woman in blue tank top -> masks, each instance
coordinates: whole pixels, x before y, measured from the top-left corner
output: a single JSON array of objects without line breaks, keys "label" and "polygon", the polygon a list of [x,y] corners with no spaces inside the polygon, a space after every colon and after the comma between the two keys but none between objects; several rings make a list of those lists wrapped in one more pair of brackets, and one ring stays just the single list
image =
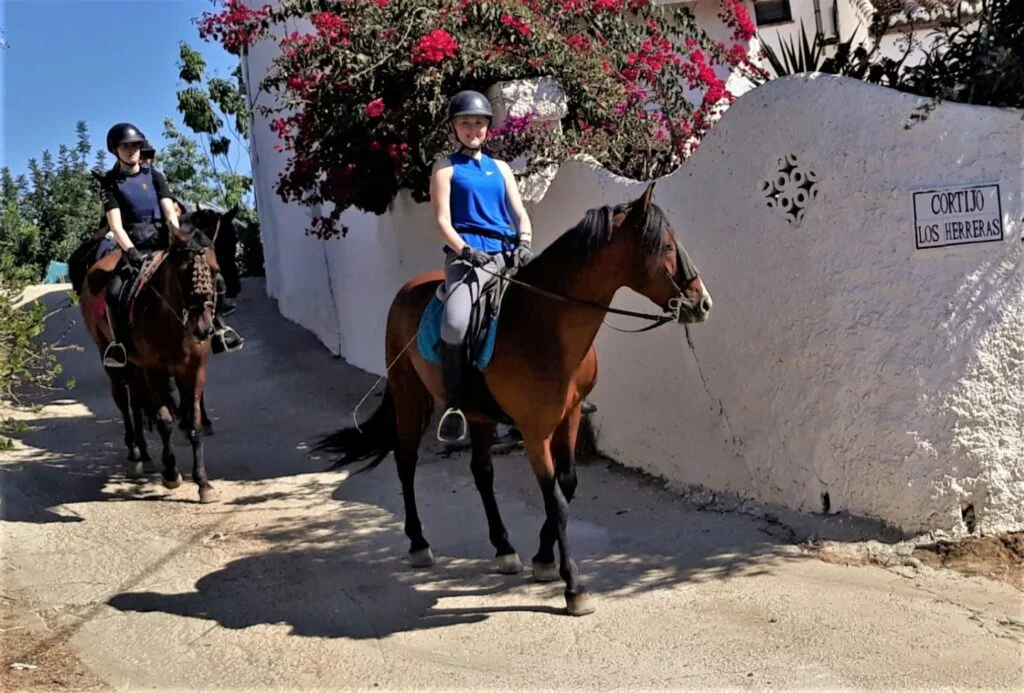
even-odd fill
[{"label": "woman in blue tank top", "polygon": [[445,244],[445,279],[447,294],[441,331],[441,354],[447,404],[438,428],[437,437],[444,442],[456,442],[465,438],[468,426],[459,404],[463,363],[463,343],[468,328],[471,308],[484,284],[511,263],[521,266],[532,260],[531,242],[532,228],[511,169],[506,162],[492,158],[481,151],[493,117],[491,105],[484,95],[474,91],[461,91],[448,104],[448,119],[459,148],[454,153],[434,163],[430,191],[438,230]]}]

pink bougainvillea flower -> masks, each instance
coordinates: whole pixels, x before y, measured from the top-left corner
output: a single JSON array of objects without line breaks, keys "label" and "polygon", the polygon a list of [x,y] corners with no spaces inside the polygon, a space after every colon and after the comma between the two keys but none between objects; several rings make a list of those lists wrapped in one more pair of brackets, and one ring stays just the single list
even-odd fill
[{"label": "pink bougainvillea flower", "polygon": [[371,118],[377,118],[383,115],[385,111],[385,107],[382,98],[377,98],[367,104],[365,111],[367,116]]}]

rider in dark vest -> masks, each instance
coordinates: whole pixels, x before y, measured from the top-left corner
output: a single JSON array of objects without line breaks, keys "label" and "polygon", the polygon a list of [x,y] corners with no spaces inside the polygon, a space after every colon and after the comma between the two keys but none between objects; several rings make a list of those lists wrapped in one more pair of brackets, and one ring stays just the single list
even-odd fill
[{"label": "rider in dark vest", "polygon": [[[130,330],[122,295],[127,279],[141,268],[144,258],[142,251],[151,251],[167,247],[169,243],[168,227],[177,228],[179,221],[166,179],[159,170],[140,163],[141,149],[149,144],[139,129],[130,123],[118,123],[107,132],[107,149],[117,158],[117,163],[105,174],[101,183],[101,197],[109,231],[105,245],[112,249],[114,242],[122,251],[123,260],[112,274],[107,291],[107,305],[111,312],[115,339],[104,352],[103,362],[106,367],[119,368],[127,365],[127,352],[125,346],[129,342]],[[215,333],[212,344],[214,353],[241,348],[241,338],[215,315]],[[101,245],[100,256],[105,251]]]}]

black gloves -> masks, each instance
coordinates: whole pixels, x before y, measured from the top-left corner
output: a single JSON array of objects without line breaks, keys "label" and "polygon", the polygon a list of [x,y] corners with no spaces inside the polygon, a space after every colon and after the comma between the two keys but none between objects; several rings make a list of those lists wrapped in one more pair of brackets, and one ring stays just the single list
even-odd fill
[{"label": "black gloves", "polygon": [[475,267],[482,267],[491,262],[493,262],[491,256],[482,251],[476,250],[467,245],[465,245],[459,255],[460,258],[468,262]]},{"label": "black gloves", "polygon": [[518,267],[524,266],[534,259],[535,256],[530,247],[529,244],[524,243],[517,246],[513,251],[513,257],[514,265]]},{"label": "black gloves", "polygon": [[137,270],[142,267],[144,260],[144,256],[139,252],[137,248],[133,247],[123,253],[125,259],[128,265]]}]

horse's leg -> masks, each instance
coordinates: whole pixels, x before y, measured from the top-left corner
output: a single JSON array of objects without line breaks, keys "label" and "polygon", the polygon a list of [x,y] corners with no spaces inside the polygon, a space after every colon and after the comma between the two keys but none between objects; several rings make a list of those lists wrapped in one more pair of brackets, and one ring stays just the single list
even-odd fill
[{"label": "horse's leg", "polygon": [[533,470],[541,488],[544,500],[547,522],[554,523],[559,549],[560,575],[566,584],[565,596],[568,614],[577,616],[588,614],[595,610],[588,592],[580,579],[575,562],[572,558],[567,538],[568,502],[556,477],[553,457],[551,451],[552,435],[542,439],[534,433],[523,431],[525,447]]},{"label": "horse's leg", "polygon": [[[567,414],[554,433],[551,443],[551,452],[555,467],[556,480],[567,502],[571,504],[577,485],[575,448],[582,411],[581,406],[577,406]],[[557,539],[557,527],[550,519],[546,519],[541,529],[539,550],[532,560],[532,572],[535,579],[544,582],[554,581],[560,578],[554,559],[554,546]]]},{"label": "horse's leg", "polygon": [[192,425],[192,409],[190,405],[192,401],[192,396],[188,381],[181,378],[178,378],[173,381],[179,396],[177,403],[176,413],[178,420],[178,425],[181,430],[187,432]]},{"label": "horse's leg", "polygon": [[154,389],[151,393],[153,406],[156,411],[156,424],[163,444],[162,459],[163,466],[162,477],[163,485],[169,489],[178,488],[182,482],[182,478],[176,467],[176,461],[170,440],[174,427],[175,420],[173,402],[169,391],[165,382],[158,382],[154,379],[149,383]]},{"label": "horse's leg", "polygon": [[130,392],[131,364],[127,368],[122,370],[104,367],[110,382],[112,396],[122,415],[125,431],[124,442],[128,451],[127,458],[126,473],[129,478],[137,478],[143,475],[143,467],[141,453],[136,443],[137,437],[141,433],[141,429],[137,431],[132,421],[132,412]]},{"label": "horse's leg", "polygon": [[414,483],[419,449],[423,434],[432,417],[434,403],[431,395],[420,379],[408,358],[402,358],[393,366],[388,382],[395,404],[397,439],[394,454],[402,490],[405,515],[405,532],[410,541],[409,559],[411,566],[419,568],[431,566],[435,561],[428,542],[424,537],[416,503]]},{"label": "horse's leg", "polygon": [[495,423],[470,423],[470,434],[472,446],[471,468],[476,486],[481,496],[488,524],[490,541],[497,551],[494,566],[497,571],[504,574],[514,574],[522,571],[522,564],[515,550],[508,540],[508,534],[501,518],[494,493],[493,482],[494,475],[491,450],[495,435],[496,427]]},{"label": "horse's leg", "polygon": [[207,436],[212,435],[214,431],[213,429],[212,422],[208,416],[205,405],[205,390],[200,398],[200,406],[201,422],[203,434]]},{"label": "horse's leg", "polygon": [[204,461],[203,431],[201,417],[201,400],[203,396],[206,377],[205,365],[200,365],[191,379],[191,385],[189,389],[191,397],[190,403],[190,424],[187,433],[192,449],[194,462],[193,466],[192,479],[198,485],[200,503],[209,503],[217,500],[216,494],[208,479]]},{"label": "horse's leg", "polygon": [[145,425],[145,414],[150,406],[149,397],[150,393],[147,375],[139,370],[134,376],[129,392],[137,447],[139,451],[139,461],[144,463],[143,471],[148,472],[153,471],[152,464],[152,459],[149,453],[144,431]]}]

